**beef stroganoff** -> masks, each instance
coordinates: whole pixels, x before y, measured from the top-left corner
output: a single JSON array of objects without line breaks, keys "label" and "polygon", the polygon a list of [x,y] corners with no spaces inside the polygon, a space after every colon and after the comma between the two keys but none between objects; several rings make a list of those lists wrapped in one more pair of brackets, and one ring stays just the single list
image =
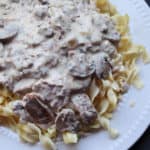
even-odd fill
[{"label": "beef stroganoff", "polygon": [[39,141],[47,148],[56,149],[55,143],[59,137],[67,144],[77,143],[80,137],[98,130],[101,128],[106,129],[112,138],[118,137],[118,131],[110,126],[110,119],[124,93],[129,90],[130,84],[142,89],[143,85],[139,77],[138,68],[136,65],[137,60],[141,59],[146,63],[150,62],[150,58],[143,46],[133,44],[129,31],[129,19],[128,15],[121,16],[113,5],[106,0],[41,0],[5,0],[0,3],[0,83],[1,87],[0,96],[0,124],[9,127],[13,130],[18,133],[21,139],[26,142],[34,144]]}]

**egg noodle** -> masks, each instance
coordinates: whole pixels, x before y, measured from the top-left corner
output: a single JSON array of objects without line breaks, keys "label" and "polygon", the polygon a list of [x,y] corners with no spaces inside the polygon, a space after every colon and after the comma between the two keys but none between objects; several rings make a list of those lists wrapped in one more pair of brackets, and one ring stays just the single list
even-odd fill
[{"label": "egg noodle", "polygon": [[[129,85],[133,85],[139,89],[143,87],[142,82],[139,77],[139,69],[136,64],[138,59],[142,59],[144,63],[150,62],[150,58],[143,46],[133,44],[129,32],[129,16],[127,15],[121,16],[117,11],[115,7],[106,0],[96,0],[96,4],[100,12],[110,15],[113,20],[115,21],[117,29],[121,35],[121,39],[117,48],[117,57],[112,61],[115,65],[115,71],[110,74],[108,80],[101,80],[93,79],[91,86],[89,89],[88,94],[91,98],[92,102],[99,113],[99,117],[95,124],[91,126],[91,131],[97,129],[102,128],[108,131],[111,137],[114,138],[118,136],[118,131],[110,126],[110,119],[112,118],[112,114],[115,110],[119,101],[121,100],[123,94],[127,87],[123,87],[126,83]],[[17,98],[6,89],[2,88],[0,92],[0,124],[10,128],[14,131],[18,133],[21,139],[25,142],[34,144],[40,141],[46,148],[51,149],[56,149],[54,142],[57,136],[56,127],[52,126],[46,130],[41,129],[34,124],[30,123],[23,124],[19,122],[19,120],[14,114],[12,110],[12,106],[13,100]],[[64,143],[68,144],[77,143],[79,138],[77,134],[68,132],[64,132],[63,137]]]}]

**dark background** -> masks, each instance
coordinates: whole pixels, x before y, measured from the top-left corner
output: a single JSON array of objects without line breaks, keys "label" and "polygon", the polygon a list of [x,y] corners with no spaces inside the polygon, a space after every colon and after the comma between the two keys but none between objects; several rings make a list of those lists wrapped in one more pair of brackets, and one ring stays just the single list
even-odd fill
[{"label": "dark background", "polygon": [[[136,143],[130,150],[150,150],[150,126],[145,133],[143,135]],[[149,6],[150,6],[150,0],[145,0]]]}]

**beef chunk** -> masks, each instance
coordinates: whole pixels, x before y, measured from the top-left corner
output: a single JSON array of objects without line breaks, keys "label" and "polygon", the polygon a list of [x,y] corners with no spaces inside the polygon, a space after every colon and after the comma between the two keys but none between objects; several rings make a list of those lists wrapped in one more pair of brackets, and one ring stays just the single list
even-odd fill
[{"label": "beef chunk", "polygon": [[70,59],[68,67],[70,74],[75,77],[84,78],[89,76],[93,74],[95,70],[95,66],[94,63],[89,61],[85,54],[81,53],[75,53],[77,54],[73,54]]},{"label": "beef chunk", "polygon": [[96,75],[99,79],[103,78],[107,78],[112,67],[109,61],[109,58],[107,54],[105,53],[100,53],[95,60],[96,68]]},{"label": "beef chunk", "polygon": [[68,103],[69,95],[68,91],[64,89],[62,85],[50,84],[44,81],[40,81],[40,82],[34,85],[33,87],[33,91],[34,91],[40,94],[43,98],[44,99],[42,99],[44,103],[49,105],[54,111],[58,111],[59,110],[63,107]]},{"label": "beef chunk", "polygon": [[83,93],[79,94],[77,94],[73,95],[71,99],[73,104],[74,109],[79,113],[80,117],[81,120],[83,124],[89,124],[93,123],[96,119],[97,118],[97,114],[96,110],[92,104],[88,96],[89,95],[87,95]]},{"label": "beef chunk", "polygon": [[24,108],[26,112],[30,115],[30,117],[34,123],[45,124],[50,123],[48,122],[52,122],[53,118],[53,116],[51,112],[50,113],[50,109],[46,109],[46,106],[45,106],[41,103],[42,99],[39,95],[34,93],[30,93],[30,94],[25,95],[23,99],[24,102],[25,100],[25,104]]},{"label": "beef chunk", "polygon": [[69,131],[73,131],[77,130],[79,123],[77,119],[76,120],[75,112],[71,109],[64,109],[59,113],[58,114],[55,121],[57,130],[61,132]]}]

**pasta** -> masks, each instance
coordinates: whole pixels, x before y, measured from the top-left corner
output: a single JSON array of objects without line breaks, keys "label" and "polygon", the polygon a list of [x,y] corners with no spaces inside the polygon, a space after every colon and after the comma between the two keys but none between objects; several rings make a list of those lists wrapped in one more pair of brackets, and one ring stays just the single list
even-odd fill
[{"label": "pasta", "polygon": [[100,90],[96,84],[96,82],[94,78],[93,80],[90,87],[89,92],[90,97],[93,102],[95,98],[95,97],[99,94]]},{"label": "pasta", "polygon": [[78,142],[78,138],[77,134],[68,132],[67,132],[63,134],[63,139],[65,144],[74,144]]},{"label": "pasta", "polygon": [[[90,129],[97,129],[101,127],[108,131],[112,138],[116,138],[119,134],[117,130],[112,128],[111,129],[110,120],[112,118],[112,114],[115,110],[122,94],[126,91],[128,87],[124,84],[133,85],[139,89],[143,87],[143,84],[139,77],[139,70],[136,65],[137,59],[142,59],[144,63],[150,63],[150,57],[147,53],[146,49],[142,46],[133,44],[129,33],[129,16],[127,15],[121,16],[117,11],[115,7],[111,4],[110,4],[108,0],[97,0],[96,3],[97,7],[101,13],[109,14],[116,24],[117,29],[121,35],[121,39],[118,45],[117,50],[117,56],[113,59],[113,63],[114,63],[116,67],[112,74],[109,74],[109,78],[104,80],[104,79],[100,81],[94,78],[90,87],[87,93],[91,99],[92,102],[98,111],[98,120],[92,125],[91,125]],[[39,141],[43,144],[45,148],[54,150],[56,149],[55,145],[53,141],[57,138],[57,133],[55,125],[45,130],[44,130],[34,124],[30,123],[19,123],[18,119],[13,113],[12,106],[15,101],[13,100],[19,97],[14,95],[7,90],[3,88],[0,92],[0,124],[8,126],[16,132],[17,132],[22,140],[29,143],[34,144]],[[69,132],[64,132],[62,136],[64,143],[69,144],[73,144],[78,142],[79,138],[77,134]]]}]

